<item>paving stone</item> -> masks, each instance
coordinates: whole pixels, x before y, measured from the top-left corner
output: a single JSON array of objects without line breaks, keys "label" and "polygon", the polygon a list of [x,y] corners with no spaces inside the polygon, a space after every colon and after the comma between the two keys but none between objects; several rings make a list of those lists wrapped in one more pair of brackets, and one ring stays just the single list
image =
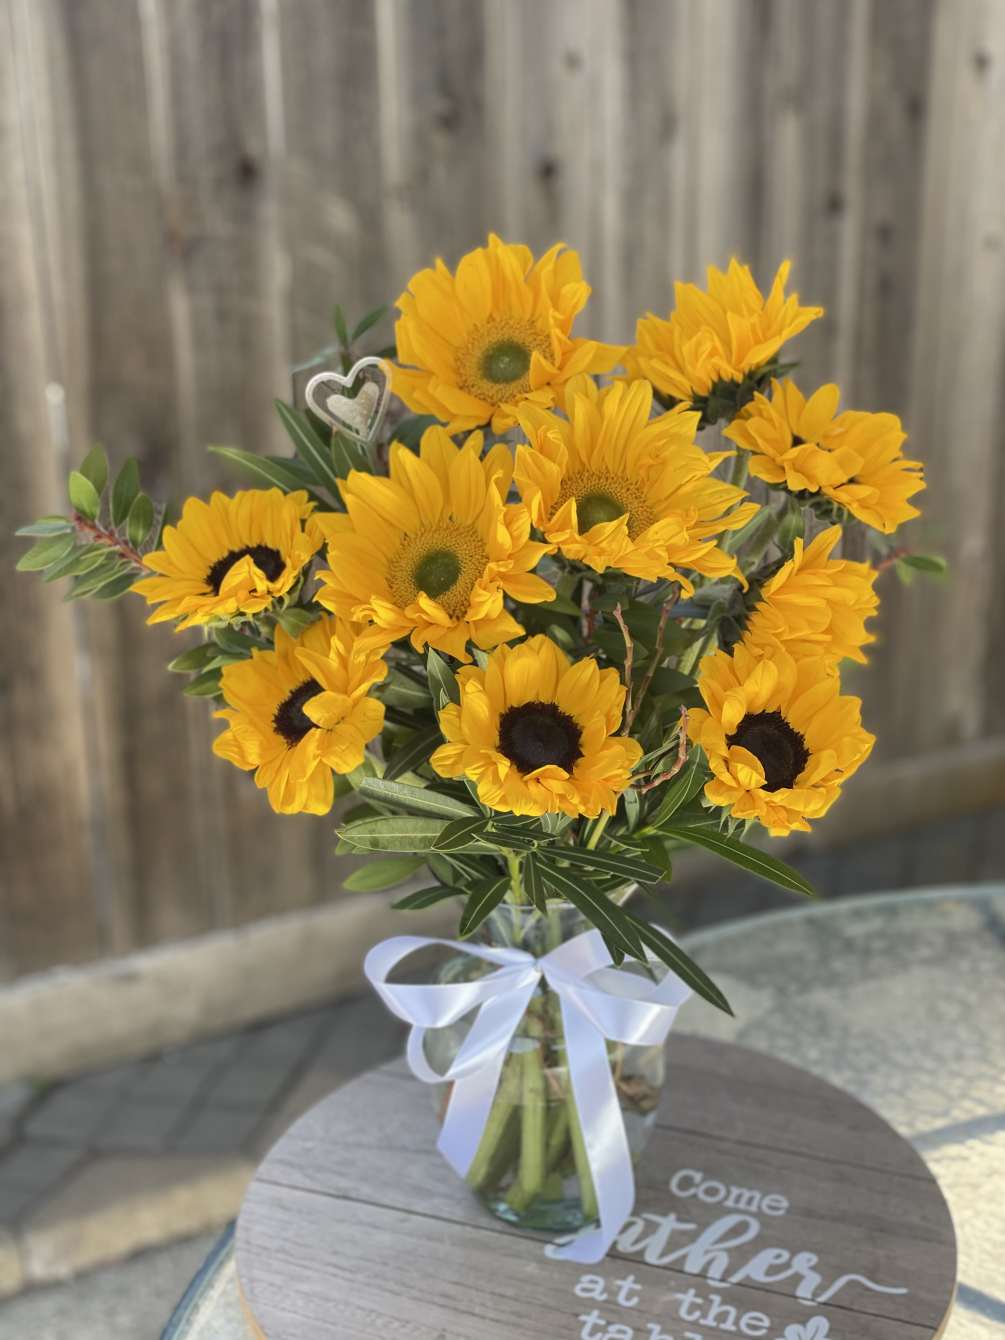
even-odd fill
[{"label": "paving stone", "polygon": [[0,1299],[14,1295],[23,1287],[24,1275],[19,1249],[12,1233],[0,1225]]},{"label": "paving stone", "polygon": [[189,1066],[211,1068],[229,1063],[245,1045],[247,1034],[238,1033],[166,1052],[161,1058],[163,1062],[184,1067]]},{"label": "paving stone", "polygon": [[255,1137],[254,1149],[257,1158],[261,1158],[290,1126],[312,1107],[345,1082],[345,1077],[325,1064],[317,1064],[309,1069],[286,1094],[279,1108],[270,1116]]},{"label": "paving stone", "polygon": [[111,1154],[94,1158],[22,1225],[21,1253],[26,1282],[34,1284],[64,1279],[103,1263],[132,1255],[150,1246],[222,1226],[234,1217],[253,1170],[251,1159],[237,1158]]},{"label": "paving stone", "polygon": [[194,1068],[164,1063],[158,1060],[151,1063],[129,1091],[129,1101],[144,1103],[165,1102],[179,1104],[190,1102],[207,1084],[211,1068]]},{"label": "paving stone", "polygon": [[187,1105],[184,1101],[161,1105],[129,1100],[99,1132],[93,1147],[101,1151],[121,1150],[154,1153],[168,1148],[171,1134],[180,1124]]},{"label": "paving stone", "polygon": [[19,1221],[44,1200],[44,1188],[34,1188],[16,1187],[12,1186],[0,1186],[0,1232],[4,1228],[13,1229]]},{"label": "paving stone", "polygon": [[100,1098],[110,1095],[124,1095],[129,1093],[146,1070],[145,1064],[133,1064],[109,1070],[91,1073],[70,1081],[64,1088],[70,1089],[76,1094],[89,1097]]},{"label": "paving stone", "polygon": [[37,1098],[37,1089],[29,1082],[14,1082],[0,1086],[0,1150],[16,1136],[19,1119]]},{"label": "paving stone", "polygon": [[301,1065],[300,1060],[285,1065],[269,1066],[251,1066],[242,1062],[222,1073],[200,1097],[200,1107],[232,1109],[260,1112],[277,1101]]},{"label": "paving stone", "polygon": [[84,1148],[88,1145],[114,1107],[116,1099],[114,1094],[98,1094],[76,1093],[72,1084],[59,1088],[43,1101],[24,1124],[24,1132],[31,1137],[43,1137]]},{"label": "paving stone", "polygon": [[262,1124],[262,1114],[256,1111],[209,1109],[198,1113],[172,1142],[173,1149],[186,1154],[235,1154],[252,1141],[252,1137]]},{"label": "paving stone", "polygon": [[81,1157],[81,1151],[75,1147],[47,1143],[35,1140],[29,1140],[19,1144],[0,1161],[0,1195],[6,1187],[39,1191],[51,1185],[66,1173]]},{"label": "paving stone", "polygon": [[298,1062],[314,1046],[322,1030],[324,1021],[320,1015],[313,1014],[308,1017],[299,1016],[249,1033],[242,1055],[243,1060],[256,1060],[263,1063],[282,1061]]}]

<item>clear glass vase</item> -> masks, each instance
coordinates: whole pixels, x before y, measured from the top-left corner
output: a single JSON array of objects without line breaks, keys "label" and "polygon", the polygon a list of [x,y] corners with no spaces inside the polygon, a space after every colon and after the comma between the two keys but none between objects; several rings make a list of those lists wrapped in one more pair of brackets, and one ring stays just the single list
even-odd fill
[{"label": "clear glass vase", "polygon": [[[560,1007],[557,995],[542,981],[513,1036],[485,1131],[466,1180],[492,1214],[512,1224],[553,1233],[573,1231],[597,1219],[597,1205],[567,1065]],[[638,1047],[608,1041],[608,1054],[632,1155],[637,1161],[654,1127],[664,1080],[664,1048]],[[503,904],[482,925],[478,937],[483,944],[518,947],[539,956],[592,927],[571,904],[552,904],[546,917],[531,907]],[[471,1023],[470,1018],[426,1034],[427,1055],[436,1070],[445,1071],[455,1058]],[[440,982],[470,980],[495,970],[495,965],[467,956],[456,956],[444,964],[439,973]],[[433,1088],[441,1122],[450,1096],[450,1083]],[[625,963],[623,971],[663,974],[659,964],[648,969],[639,963]]]}]

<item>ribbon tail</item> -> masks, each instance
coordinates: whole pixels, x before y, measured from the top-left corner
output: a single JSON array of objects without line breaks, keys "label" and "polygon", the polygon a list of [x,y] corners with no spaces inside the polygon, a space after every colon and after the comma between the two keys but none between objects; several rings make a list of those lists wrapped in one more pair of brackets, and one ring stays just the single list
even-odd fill
[{"label": "ribbon tail", "polygon": [[599,1227],[585,1228],[570,1240],[549,1247],[546,1252],[552,1258],[584,1264],[595,1264],[604,1258],[634,1207],[635,1187],[632,1160],[604,1036],[586,1016],[563,995],[561,1003],[571,1084],[582,1128],[584,1142],[596,1193],[599,1215]]},{"label": "ribbon tail", "polygon": [[466,1177],[479,1147],[498,1089],[510,1042],[536,988],[536,979],[508,996],[488,1001],[482,1007],[476,1022],[457,1057],[456,1068],[465,1073],[455,1080],[437,1143],[439,1151],[459,1176]]}]

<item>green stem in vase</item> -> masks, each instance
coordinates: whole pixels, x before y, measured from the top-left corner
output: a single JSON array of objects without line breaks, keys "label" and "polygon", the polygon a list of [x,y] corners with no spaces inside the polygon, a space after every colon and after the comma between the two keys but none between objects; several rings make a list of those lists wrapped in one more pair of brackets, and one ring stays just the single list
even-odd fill
[{"label": "green stem in vase", "polygon": [[542,1059],[540,1039],[542,1030],[541,1021],[532,1015],[528,1019],[528,1033],[536,1044],[519,1054],[522,1078],[522,1093],[520,1163],[516,1184],[507,1198],[513,1209],[521,1210],[529,1206],[542,1190],[546,1171],[547,1125],[547,1086]]},{"label": "green stem in vase", "polygon": [[584,1220],[590,1222],[598,1219],[598,1210],[597,1199],[574,1092],[570,1081],[567,1099],[567,1108],[569,1116],[569,1128],[576,1169],[580,1184],[580,1191]]},{"label": "green stem in vase", "polygon": [[520,1096],[520,1076],[517,1064],[520,1058],[510,1055],[505,1063],[498,1090],[474,1158],[465,1179],[473,1189],[480,1189],[496,1171],[496,1156],[505,1137]]}]

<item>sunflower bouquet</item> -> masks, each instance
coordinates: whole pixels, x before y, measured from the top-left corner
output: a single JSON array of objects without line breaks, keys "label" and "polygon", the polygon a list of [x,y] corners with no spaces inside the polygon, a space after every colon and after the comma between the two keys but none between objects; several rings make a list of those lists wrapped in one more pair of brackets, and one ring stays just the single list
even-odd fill
[{"label": "sunflower bouquet", "polygon": [[[457,899],[460,935],[548,953],[564,940],[567,914],[598,931],[608,964],[657,979],[667,971],[716,1006],[729,1010],[721,992],[668,934],[625,904],[634,891],[670,881],[677,852],[696,846],[798,893],[813,892],[799,873],[748,840],[754,826],[780,837],[822,818],[873,747],[856,698],[841,691],[841,662],[865,660],[880,570],[938,570],[939,560],[909,553],[892,538],[924,484],[921,465],[903,455],[904,432],[894,414],[839,410],[837,386],[802,393],[779,352],[823,312],[787,292],[788,264],[782,264],[766,297],[740,262],[709,270],[707,288],[678,283],[669,317],[643,316],[631,348],[602,343],[572,333],[590,294],[576,253],[558,244],[541,257],[492,236],[450,270],[441,262],[414,275],[399,300],[394,346],[381,350],[394,398],[382,429],[369,410],[384,394],[379,381],[353,375],[358,342],[384,317],[379,310],[352,331],[336,308],[341,410],[276,402],[294,454],[273,458],[217,448],[267,486],[187,501],[174,519],[140,490],[136,464],[128,461],[111,484],[105,454],[96,449],[69,478],[70,515],[47,517],[20,532],[36,541],[18,566],[72,579],[69,598],[113,599],[131,590],[153,607],[149,619],[201,634],[168,668],[189,676],[185,691],[218,703],[214,753],[250,774],[276,812],[327,815],[340,797],[339,851],[372,856],[344,882],[348,889],[377,891],[408,884],[394,906],[415,909]],[[468,1178],[512,1217],[559,1201],[568,1177],[578,1175],[582,1220],[597,1212],[581,1121],[568,1084],[562,1013],[543,989],[527,1007]],[[645,1119],[654,1105],[654,1082],[624,1043],[608,1044],[621,1107]],[[491,965],[465,959],[454,971],[474,979]],[[850,532],[863,559],[839,556]]]}]

